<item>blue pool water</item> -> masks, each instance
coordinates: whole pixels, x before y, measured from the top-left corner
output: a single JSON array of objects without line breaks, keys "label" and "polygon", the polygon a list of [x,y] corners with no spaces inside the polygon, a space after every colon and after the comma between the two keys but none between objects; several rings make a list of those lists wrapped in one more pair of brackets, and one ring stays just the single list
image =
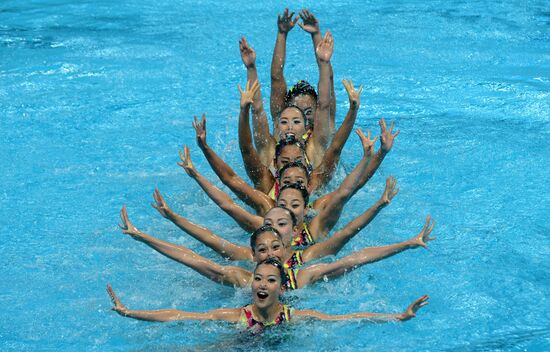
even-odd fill
[{"label": "blue pool water", "polygon": [[[243,340],[233,326],[216,323],[147,323],[123,318],[113,313],[104,285],[111,283],[127,306],[137,309],[177,308],[197,311],[243,305],[249,301],[248,291],[222,287],[121,234],[117,227],[119,209],[126,203],[131,220],[142,230],[193,249],[221,262],[213,253],[163,219],[148,205],[157,186],[181,214],[235,241],[246,243],[246,236],[204,196],[176,164],[180,145],[191,144],[194,164],[211,179],[220,184],[195,145],[191,116],[207,112],[209,142],[244,177],[237,141],[238,84],[245,85],[245,72],[238,53],[238,39],[245,34],[258,55],[258,69],[266,102],[269,92],[269,67],[276,31],[276,15],[283,10],[279,2],[120,1],[4,1],[0,4],[1,223],[0,350],[235,350],[239,349],[352,350],[539,351],[550,349],[549,175],[550,171],[550,8],[547,1],[372,1],[294,2],[294,10],[309,6],[319,19],[323,30],[331,29],[335,39],[334,65],[339,122],[347,110],[347,97],[340,81],[345,77],[365,86],[357,125],[378,132],[377,120],[383,116],[395,120],[401,133],[376,176],[351,201],[338,226],[354,218],[380,196],[386,175],[396,176],[401,191],[388,208],[344,249],[343,255],[366,246],[403,241],[419,231],[428,212],[436,219],[436,239],[427,250],[415,250],[360,269],[332,282],[318,284],[292,294],[296,306],[329,312],[376,311],[398,312],[419,295],[430,294],[431,302],[415,319],[403,324],[333,323],[303,322],[284,330],[283,335]],[[318,73],[309,36],[296,27],[289,35],[286,76],[289,82],[304,78],[316,83]],[[337,180],[359,160],[361,147],[353,135],[347,143]]]}]

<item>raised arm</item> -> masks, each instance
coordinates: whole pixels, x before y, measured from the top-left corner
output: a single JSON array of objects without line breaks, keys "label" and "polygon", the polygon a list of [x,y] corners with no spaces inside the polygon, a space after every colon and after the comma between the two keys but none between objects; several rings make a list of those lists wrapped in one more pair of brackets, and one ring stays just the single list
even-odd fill
[{"label": "raised arm", "polygon": [[328,149],[326,151],[322,163],[316,167],[312,174],[312,184],[313,190],[321,188],[329,182],[339,161],[342,150],[354,126],[360,104],[360,95],[362,91],[362,84],[357,92],[355,90],[352,81],[348,81],[344,80],[343,83],[347,91],[350,102],[350,107],[346,116],[342,124],[336,133]]},{"label": "raised arm", "polygon": [[421,247],[427,248],[427,242],[436,239],[428,237],[433,229],[434,225],[431,221],[429,214],[426,220],[426,224],[419,234],[409,240],[396,244],[378,247],[368,247],[353,253],[352,254],[332,263],[313,265],[299,271],[297,276],[298,284],[300,288],[317,281],[327,278],[335,278],[366,264],[376,262],[402,252],[406,250]]},{"label": "raised arm", "polygon": [[288,33],[295,25],[298,20],[298,16],[293,20],[294,12],[290,13],[290,15],[287,7],[282,16],[278,15],[277,25],[278,29],[271,67],[271,85],[270,108],[274,128],[273,133],[274,137],[278,135],[277,126],[278,126],[277,119],[279,113],[283,108],[285,104],[285,97],[287,89],[286,82],[284,76],[284,68],[286,56],[286,41]]},{"label": "raised arm", "polygon": [[119,226],[124,234],[128,234],[134,239],[143,243],[154,249],[154,250],[167,257],[191,268],[197,272],[213,281],[229,286],[238,287],[244,287],[251,281],[252,273],[244,269],[233,266],[223,266],[218,264],[199,255],[188,248],[170,243],[156,238],[138,230],[130,221],[125,206],[121,210],[120,215],[122,222]]},{"label": "raised arm", "polygon": [[318,59],[319,71],[319,80],[317,108],[314,117],[314,131],[312,136],[314,163],[315,166],[319,165],[324,156],[324,152],[327,148],[330,140],[330,105],[331,100],[330,81],[330,59],[333,52],[334,42],[331,34],[328,30],[323,39],[316,48],[316,54]]},{"label": "raised arm", "polygon": [[[252,134],[250,129],[249,116],[250,106],[254,92],[259,89],[259,83],[257,82],[247,82],[246,90],[244,91],[238,86],[240,94],[240,110],[238,130],[239,138],[239,144],[246,172],[253,183],[255,188],[266,194],[270,191],[275,181],[268,167],[270,163],[264,164],[260,156],[257,152],[253,145]],[[272,149],[270,158],[274,157],[274,144]]]},{"label": "raised arm", "polygon": [[162,216],[172,222],[181,229],[190,235],[215,251],[223,257],[230,260],[244,260],[253,261],[252,248],[238,245],[226,240],[215,234],[208,229],[197,225],[177,214],[169,207],[158,189],[155,189],[153,196],[155,201],[152,205]]},{"label": "raised arm", "polygon": [[195,312],[186,312],[174,309],[152,310],[131,310],[126,307],[115,294],[110,285],[107,285],[107,291],[111,298],[113,305],[112,310],[116,312],[121,316],[128,317],[140,320],[162,322],[180,320],[220,320],[224,321],[237,322],[240,317],[240,309],[230,308],[222,309],[218,309],[203,313]]},{"label": "raised arm", "polygon": [[375,218],[378,213],[390,203],[394,196],[398,193],[399,189],[395,190],[396,180],[392,177],[388,177],[386,180],[386,187],[380,199],[371,207],[365,212],[350,222],[343,228],[333,234],[330,238],[325,241],[314,244],[303,251],[302,256],[302,261],[307,262],[327,256],[337,254],[349,241]]},{"label": "raised arm", "polygon": [[372,148],[376,139],[370,141],[370,133],[366,139],[359,128],[357,132],[362,141],[364,150],[364,155],[352,172],[348,175],[337,189],[329,194],[329,199],[323,203],[319,213],[310,223],[310,230],[316,241],[325,237],[336,224],[341,214],[344,207],[356,190],[359,182],[360,175],[366,172],[368,166],[372,155]]},{"label": "raised arm", "polygon": [[[263,100],[261,91],[259,88],[253,96],[253,101],[252,105],[253,109],[253,120],[254,142],[261,160],[264,165],[269,165],[272,157],[275,142],[269,131],[269,125],[263,104]],[[256,67],[256,54],[253,48],[248,43],[243,36],[239,42],[239,46],[242,60],[247,70],[247,82],[259,82]]]},{"label": "raised arm", "polygon": [[362,312],[337,315],[332,315],[312,310],[294,310],[294,317],[301,318],[309,318],[321,320],[328,320],[332,321],[339,320],[364,319],[368,320],[372,322],[380,323],[392,321],[406,321],[416,316],[416,312],[422,307],[428,304],[429,297],[425,295],[411,303],[403,313],[396,314],[374,313]]},{"label": "raised arm", "polygon": [[182,167],[189,176],[194,179],[212,200],[225,212],[234,219],[241,228],[248,232],[252,232],[263,224],[263,218],[250,213],[235,203],[230,196],[216,187],[196,170],[190,159],[190,155],[189,148],[185,145],[183,154],[180,150],[180,157],[181,161],[177,164]]},{"label": "raised arm", "polygon": [[[322,36],[318,20],[309,10],[303,9],[299,14],[300,18],[302,19],[302,23],[298,22],[298,25],[305,31],[311,34],[313,45],[315,55],[317,48],[322,39]],[[330,85],[331,89],[330,110],[330,133],[332,134],[335,129],[336,101],[335,99],[334,82],[332,66],[329,61],[330,73]],[[321,87],[321,82],[319,82],[319,87]],[[319,66],[317,54],[316,57]]]},{"label": "raised arm", "polygon": [[267,211],[273,207],[273,201],[268,195],[249,186],[242,178],[235,173],[233,169],[210,148],[206,140],[206,119],[204,113],[199,123],[195,115],[193,126],[196,132],[197,143],[211,166],[222,182],[228,187],[245,203],[255,209],[257,213],[263,216]]}]

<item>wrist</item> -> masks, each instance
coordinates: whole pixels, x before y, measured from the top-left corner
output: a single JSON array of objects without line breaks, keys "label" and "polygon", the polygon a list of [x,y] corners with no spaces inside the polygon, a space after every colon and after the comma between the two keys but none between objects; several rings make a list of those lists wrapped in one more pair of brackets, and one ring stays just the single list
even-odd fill
[{"label": "wrist", "polygon": [[251,70],[256,69],[256,66],[254,61],[253,63],[246,65],[245,65],[247,69],[247,70]]}]

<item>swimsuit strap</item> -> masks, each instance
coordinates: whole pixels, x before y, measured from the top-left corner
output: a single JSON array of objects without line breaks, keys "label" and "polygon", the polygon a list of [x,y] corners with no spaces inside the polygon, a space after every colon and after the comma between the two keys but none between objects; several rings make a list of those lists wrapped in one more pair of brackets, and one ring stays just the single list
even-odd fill
[{"label": "swimsuit strap", "polygon": [[297,269],[285,269],[285,273],[287,277],[287,281],[285,287],[290,290],[298,289],[297,288],[297,274],[299,270]]}]

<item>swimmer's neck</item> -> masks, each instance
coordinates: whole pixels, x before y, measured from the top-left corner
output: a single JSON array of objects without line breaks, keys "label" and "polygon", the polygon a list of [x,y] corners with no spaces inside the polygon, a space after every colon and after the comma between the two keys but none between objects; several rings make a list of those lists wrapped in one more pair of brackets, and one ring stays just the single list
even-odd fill
[{"label": "swimmer's neck", "polygon": [[278,301],[277,303],[270,306],[264,308],[260,308],[255,304],[253,304],[251,309],[254,317],[255,317],[255,319],[263,323],[266,323],[274,321],[277,317],[280,312],[280,304]]}]

